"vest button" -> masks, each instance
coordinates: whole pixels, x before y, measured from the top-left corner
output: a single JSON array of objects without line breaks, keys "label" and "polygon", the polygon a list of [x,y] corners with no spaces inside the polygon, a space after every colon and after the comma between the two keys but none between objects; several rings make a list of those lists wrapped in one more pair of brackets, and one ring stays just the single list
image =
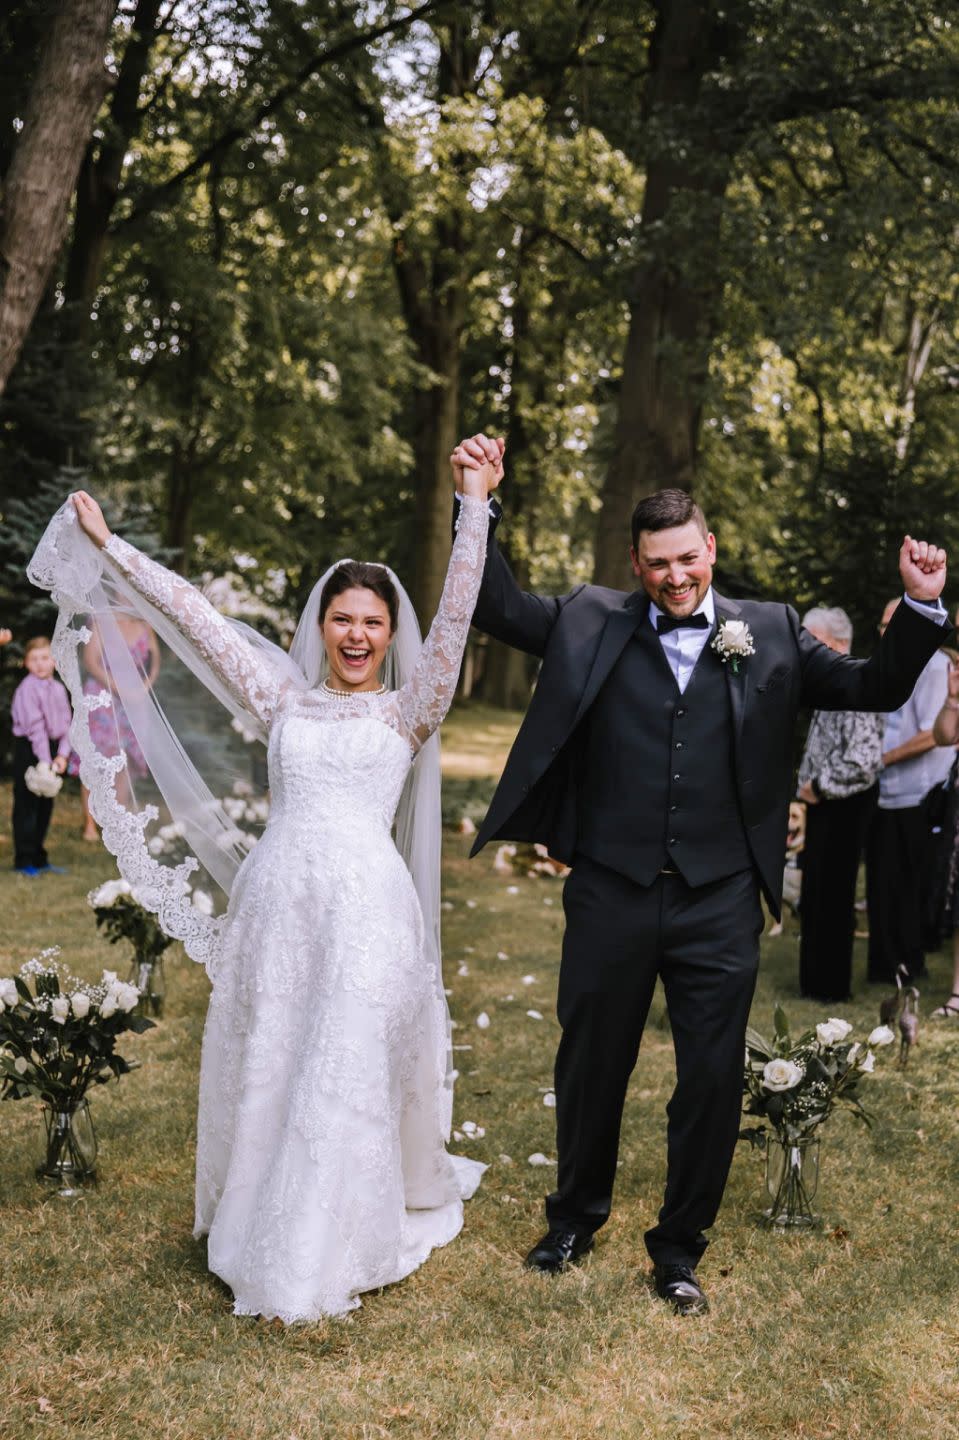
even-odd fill
[{"label": "vest button", "polygon": [[679,773],[673,775],[673,781],[676,782],[680,781],[681,777]]},{"label": "vest button", "polygon": [[676,712],[677,718],[683,718],[686,716],[687,712],[685,708],[679,708]]},{"label": "vest button", "polygon": [[680,750],[684,748],[684,742],[678,741],[675,745],[675,749]]},{"label": "vest button", "polygon": [[678,805],[674,803],[669,806],[670,813],[674,813],[679,809]]},{"label": "vest button", "polygon": [[669,846],[676,846],[679,842],[678,838],[672,836],[668,841]]}]

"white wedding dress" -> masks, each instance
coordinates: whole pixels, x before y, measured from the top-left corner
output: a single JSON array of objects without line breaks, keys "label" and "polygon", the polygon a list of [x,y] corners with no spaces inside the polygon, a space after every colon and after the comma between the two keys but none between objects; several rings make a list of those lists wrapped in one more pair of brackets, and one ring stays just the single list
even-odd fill
[{"label": "white wedding dress", "polygon": [[441,604],[411,681],[400,690],[351,696],[290,688],[193,588],[114,535],[105,550],[138,592],[177,625],[267,729],[271,812],[263,835],[236,875],[220,934],[202,1051],[197,1142],[196,1235],[208,1234],[209,1267],[234,1291],[235,1312],[299,1321],[339,1315],[358,1306],[360,1293],[400,1280],[461,1230],[464,1199],[474,1192],[484,1165],[446,1154],[451,1102],[448,1017],[440,978],[424,944],[424,921],[411,876],[394,843],[390,827],[415,753],[441,721],[451,703],[485,558],[487,508],[469,497],[462,509]]}]

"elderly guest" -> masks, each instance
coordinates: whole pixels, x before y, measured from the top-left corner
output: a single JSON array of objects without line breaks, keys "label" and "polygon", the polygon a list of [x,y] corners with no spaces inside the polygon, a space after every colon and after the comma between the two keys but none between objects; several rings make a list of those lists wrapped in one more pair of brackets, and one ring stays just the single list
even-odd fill
[{"label": "elderly guest", "polygon": [[[951,749],[937,748],[932,728],[947,696],[950,658],[939,649],[926,664],[907,703],[886,717],[883,761],[878,804],[867,841],[867,894],[869,925],[868,977],[871,982],[894,983],[898,964],[904,964],[912,980],[925,973],[923,942],[923,883],[929,857],[929,838],[921,804],[927,793],[947,778],[953,759]],[[883,634],[900,602],[894,599],[886,605],[879,629]]]},{"label": "elderly guest", "polygon": [[[797,797],[807,803],[807,811],[801,905],[800,988],[803,995],[829,1004],[850,998],[854,928],[854,905],[857,876],[869,822],[876,804],[881,763],[883,718],[876,714],[846,711],[816,711],[813,715],[799,771]],[[839,653],[849,654],[854,630],[846,612],[839,608],[814,608],[803,617],[804,627],[817,639]]]}]

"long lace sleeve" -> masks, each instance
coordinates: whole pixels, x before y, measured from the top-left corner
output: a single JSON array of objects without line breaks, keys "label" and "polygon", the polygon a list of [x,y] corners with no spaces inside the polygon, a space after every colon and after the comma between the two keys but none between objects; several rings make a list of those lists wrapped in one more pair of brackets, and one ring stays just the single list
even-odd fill
[{"label": "long lace sleeve", "polygon": [[488,504],[478,497],[464,496],[460,508],[456,533],[440,603],[411,678],[398,694],[399,708],[404,727],[416,747],[421,746],[440,725],[452,703],[471,621],[483,576],[488,528]]},{"label": "long lace sleeve", "polygon": [[110,558],[137,592],[171,621],[178,631],[188,639],[234,698],[268,729],[285,687],[284,677],[245,640],[193,585],[148,557],[114,533],[102,551]]}]

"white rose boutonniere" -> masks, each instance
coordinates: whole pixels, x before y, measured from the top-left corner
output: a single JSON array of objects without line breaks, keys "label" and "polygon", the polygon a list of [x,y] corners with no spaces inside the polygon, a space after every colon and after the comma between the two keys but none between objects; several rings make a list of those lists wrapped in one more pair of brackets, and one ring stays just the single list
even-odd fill
[{"label": "white rose boutonniere", "polygon": [[755,654],[754,641],[748,626],[745,621],[725,620],[720,623],[717,633],[712,642],[711,647],[724,664],[729,663],[734,674],[738,672],[740,660]]}]

